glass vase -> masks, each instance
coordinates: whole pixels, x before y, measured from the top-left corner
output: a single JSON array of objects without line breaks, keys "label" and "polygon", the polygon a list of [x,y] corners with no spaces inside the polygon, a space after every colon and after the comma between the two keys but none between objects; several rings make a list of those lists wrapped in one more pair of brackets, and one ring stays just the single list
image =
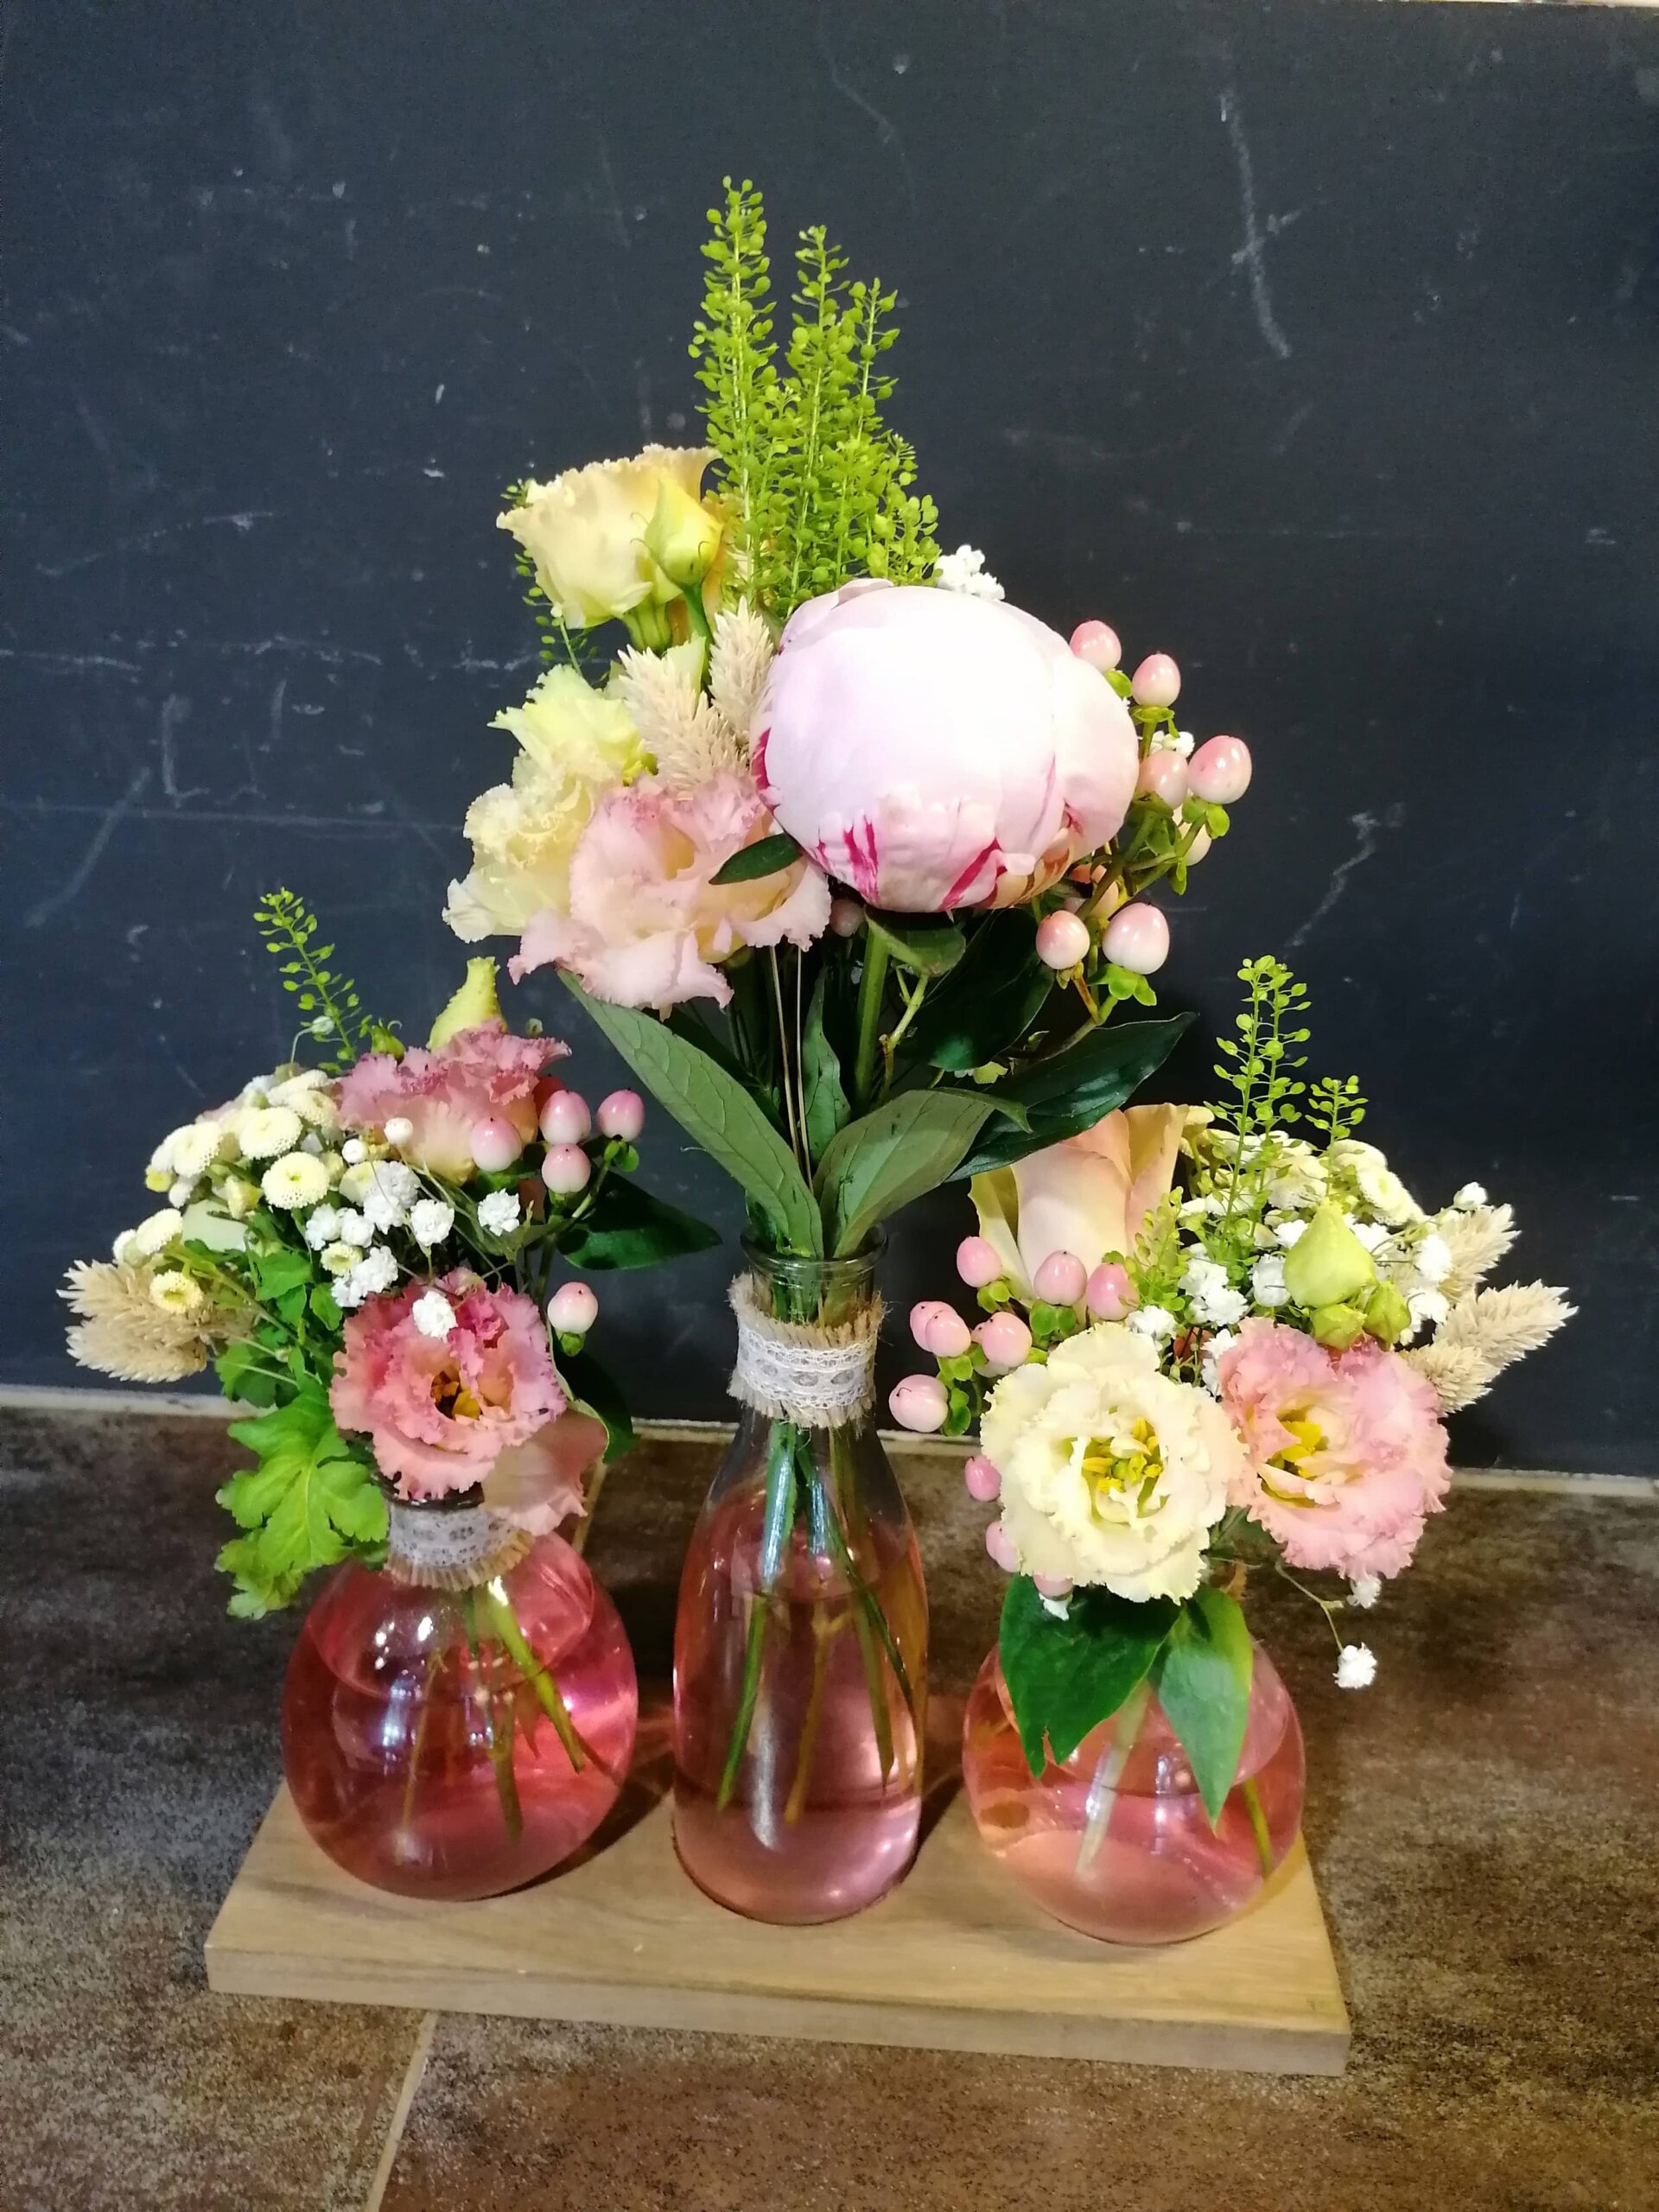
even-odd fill
[{"label": "glass vase", "polygon": [[839,1381],[827,1387],[859,1401],[845,1417],[814,1418],[815,1406],[743,1403],[737,1433],[703,1506],[683,1570],[675,1637],[675,1840],[684,1869],[715,1899],[753,1919],[806,1924],[845,1916],[875,1901],[902,1876],[916,1848],[921,1804],[928,1612],[920,1562],[909,1514],[874,1426],[870,1389],[874,1344],[874,1253],[829,1262],[783,1259],[748,1248],[749,1276],[734,1293],[740,1316],[739,1394],[755,1339],[769,1317],[798,1336],[839,1338]]},{"label": "glass vase", "polygon": [[302,1821],[315,1841],[346,1872],[378,1888],[429,1898],[476,1898],[505,1891],[549,1872],[589,1838],[615,1802],[630,1768],[639,1698],[632,1656],[615,1608],[579,1555],[556,1535],[530,1540],[467,1495],[459,1501],[392,1504],[386,1570],[347,1564],[333,1575],[305,1619],[287,1674],[281,1726],[286,1779]]},{"label": "glass vase", "polygon": [[993,1856],[1046,1913],[1084,1934],[1116,1943],[1143,1945],[1177,1942],[1205,1933],[1234,1917],[1254,1901],[1300,1833],[1304,1790],[1304,1746],[1294,1707],[1269,1656],[1255,1647],[1249,1716],[1234,1783],[1212,1829],[1185,1751],[1151,1691],[1135,1693],[1119,1713],[1089,1733],[1071,1758],[1033,1777],[1028,1770],[996,1652],[983,1662],[967,1708],[963,1739],[964,1783],[980,1835]]}]

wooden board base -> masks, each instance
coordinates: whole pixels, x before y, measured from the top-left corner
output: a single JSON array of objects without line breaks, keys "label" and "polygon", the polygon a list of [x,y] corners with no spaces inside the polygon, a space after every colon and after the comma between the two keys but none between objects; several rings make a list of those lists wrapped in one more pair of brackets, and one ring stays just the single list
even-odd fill
[{"label": "wooden board base", "polygon": [[673,1852],[669,1805],[657,1801],[588,1858],[518,1893],[474,1904],[416,1903],[366,1887],[335,1867],[306,1835],[285,1789],[264,1821],[207,1942],[208,1985],[220,1992],[823,2040],[1283,2073],[1338,2074],[1349,2045],[1348,2018],[1313,1880],[1300,1844],[1256,1906],[1226,1928],[1184,1946],[1128,1950],[1090,1942],[1039,1913],[985,1853],[959,1792],[933,1825],[906,1881],[873,1909],[830,1927],[778,1929],[747,1921],[713,1904],[683,1874]]}]

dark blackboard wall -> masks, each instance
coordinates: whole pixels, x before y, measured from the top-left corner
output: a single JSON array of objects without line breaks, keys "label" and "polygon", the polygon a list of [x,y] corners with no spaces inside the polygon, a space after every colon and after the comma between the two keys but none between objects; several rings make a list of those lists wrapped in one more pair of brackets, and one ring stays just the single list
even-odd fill
[{"label": "dark blackboard wall", "polygon": [[[493,513],[504,481],[685,431],[701,213],[726,168],[765,181],[778,234],[821,218],[904,297],[901,404],[952,542],[981,543],[1014,598],[1065,627],[1090,613],[1183,660],[1192,718],[1254,739],[1258,785],[1179,919],[1166,996],[1216,1013],[1241,955],[1282,948],[1310,980],[1324,1058],[1363,1072],[1376,1136],[1427,1194],[1478,1175],[1522,1207],[1529,1268],[1579,1287],[1583,1318],[1457,1438],[1466,1459],[1651,1471],[1656,1433],[1653,840],[1656,210],[1659,210],[1659,23],[1637,14],[1475,6],[1075,4],[563,5],[557,0],[219,5],[37,0],[13,10],[0,106],[3,304],[4,1160],[9,1183],[4,1376],[67,1381],[54,1281],[143,1206],[138,1176],[152,1138],[278,1054],[286,1037],[244,917],[262,885],[287,880],[321,904],[375,996],[418,1022],[451,987],[459,955],[438,918],[465,802],[509,757],[488,718],[528,683],[532,642]],[[646,1412],[717,1411],[728,1344],[720,1264],[639,1278],[607,1294],[610,1342]],[[649,1167],[660,1184],[731,1221],[716,1180],[659,1120]],[[914,1296],[961,1220],[938,1203],[908,1228],[891,1288]]]}]

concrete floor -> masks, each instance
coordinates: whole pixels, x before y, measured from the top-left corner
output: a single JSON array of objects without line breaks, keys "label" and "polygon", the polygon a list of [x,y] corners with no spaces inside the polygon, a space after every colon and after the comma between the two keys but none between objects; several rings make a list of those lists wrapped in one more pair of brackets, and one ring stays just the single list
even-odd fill
[{"label": "concrete floor", "polygon": [[[579,2206],[598,2212],[936,2211],[1035,2205],[1047,2211],[1395,2212],[1659,2206],[1659,1503],[1646,1484],[1624,1495],[1460,1487],[1413,1571],[1366,1624],[1382,1674],[1363,1697],[1337,1692],[1323,1624],[1286,1592],[1267,1591],[1255,1617],[1299,1701],[1310,1751],[1307,1832],[1355,2022],[1353,2057],[1341,2081],[1300,2081],[782,2044],[216,1998],[204,1986],[201,1941],[277,1779],[276,1707],[294,1620],[232,1624],[211,1561],[222,1532],[212,1491],[237,1456],[213,1421],[124,1414],[5,1411],[0,1430],[0,2212],[141,2207],[418,2211]],[[607,1485],[589,1555],[624,1609],[644,1672],[665,1670],[677,1560],[715,1454],[700,1443],[650,1446]],[[997,1592],[952,1465],[923,1457],[906,1471],[934,1599],[936,1681],[963,1690],[992,1635]]]}]

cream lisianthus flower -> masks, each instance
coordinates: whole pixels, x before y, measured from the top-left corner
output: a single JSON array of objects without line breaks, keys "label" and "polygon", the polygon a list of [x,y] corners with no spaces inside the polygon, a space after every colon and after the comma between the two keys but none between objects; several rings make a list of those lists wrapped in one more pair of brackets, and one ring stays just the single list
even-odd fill
[{"label": "cream lisianthus flower", "polygon": [[1186,1598],[1202,1580],[1208,1533],[1225,1511],[1229,1484],[1249,1472],[1243,1450],[1224,1414],[1205,1392],[1164,1376],[1152,1342],[1119,1325],[1100,1325],[1055,1347],[1046,1363],[1017,1368],[995,1386],[982,1419],[982,1447],[1001,1473],[1001,1525],[1024,1573],[1106,1587],[1129,1601]]},{"label": "cream lisianthus flower", "polygon": [[565,625],[581,629],[628,614],[650,597],[664,601],[679,595],[679,587],[665,577],[646,549],[646,535],[663,500],[670,515],[700,502],[702,474],[714,457],[711,448],[670,448],[652,444],[632,459],[596,462],[565,472],[550,482],[527,482],[523,504],[499,515],[497,524],[514,536],[534,560],[537,583]]},{"label": "cream lisianthus flower", "polygon": [[451,883],[445,918],[456,935],[468,943],[490,935],[519,935],[536,912],[568,911],[569,859],[600,797],[640,774],[650,760],[632,718],[621,701],[595,690],[571,667],[547,671],[520,707],[504,710],[491,725],[512,734],[521,748],[509,782],[480,793],[468,810],[464,828],[474,849],[474,867],[466,879]]}]

